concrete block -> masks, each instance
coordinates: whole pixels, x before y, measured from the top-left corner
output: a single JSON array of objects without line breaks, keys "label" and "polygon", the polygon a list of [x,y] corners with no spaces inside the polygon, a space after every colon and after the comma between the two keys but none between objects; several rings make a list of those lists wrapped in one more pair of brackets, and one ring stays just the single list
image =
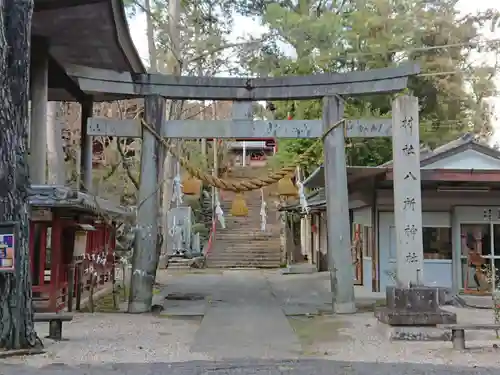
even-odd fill
[{"label": "concrete block", "polygon": [[394,326],[434,326],[440,324],[455,324],[457,320],[456,314],[441,309],[437,309],[434,311],[413,311],[409,309],[392,309],[387,307],[375,308],[375,316],[380,322]]},{"label": "concrete block", "polygon": [[439,306],[445,304],[446,298],[445,290],[434,287],[416,287],[410,288],[388,287],[386,289],[387,307],[394,309],[408,309],[414,311],[433,311],[439,308]]},{"label": "concrete block", "polygon": [[432,287],[414,287],[410,288],[388,287],[386,291],[387,306],[375,309],[375,315],[380,322],[393,326],[434,326],[440,324],[455,324],[457,320],[456,314],[440,309],[440,305],[445,304],[446,298],[446,292],[444,289]]}]

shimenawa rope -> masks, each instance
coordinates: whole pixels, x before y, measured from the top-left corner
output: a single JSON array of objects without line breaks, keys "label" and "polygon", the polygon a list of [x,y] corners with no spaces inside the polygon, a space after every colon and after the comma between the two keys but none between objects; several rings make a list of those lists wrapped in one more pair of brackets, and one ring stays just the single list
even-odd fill
[{"label": "shimenawa rope", "polygon": [[190,163],[187,158],[183,156],[177,151],[173,145],[169,145],[167,141],[160,136],[143,118],[140,123],[166,148],[177,158],[183,168],[184,168],[194,177],[195,177],[211,186],[228,191],[232,191],[237,193],[241,192],[258,190],[264,187],[272,185],[284,178],[294,174],[297,165],[302,165],[314,151],[315,147],[322,142],[331,131],[344,123],[347,119],[342,119],[334,124],[301,155],[290,165],[268,174],[267,176],[245,180],[230,180],[222,179],[207,173]]}]

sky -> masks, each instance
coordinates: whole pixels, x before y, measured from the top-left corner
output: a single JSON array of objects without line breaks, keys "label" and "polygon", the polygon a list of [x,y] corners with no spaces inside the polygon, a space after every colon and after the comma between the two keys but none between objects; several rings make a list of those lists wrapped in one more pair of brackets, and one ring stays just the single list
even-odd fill
[{"label": "sky", "polygon": [[[128,21],[132,38],[141,58],[147,61],[148,54],[146,32],[146,19],[144,14],[139,14]],[[239,38],[245,36],[247,30],[251,30],[251,35],[257,37],[267,30],[260,24],[259,19],[254,19],[237,15],[235,15],[234,25],[238,25],[230,37],[231,41],[235,41]],[[500,11],[500,0],[459,0],[457,7],[461,13],[470,13],[479,10],[479,11],[491,8],[495,8]],[[491,144],[500,143],[500,96],[488,99],[493,106],[494,114],[493,124],[494,132],[490,142]],[[500,28],[492,32],[488,29],[483,30],[487,37],[493,39],[500,39]],[[491,59],[492,57],[482,53],[473,59],[479,62]],[[500,90],[500,76],[496,81]]]}]

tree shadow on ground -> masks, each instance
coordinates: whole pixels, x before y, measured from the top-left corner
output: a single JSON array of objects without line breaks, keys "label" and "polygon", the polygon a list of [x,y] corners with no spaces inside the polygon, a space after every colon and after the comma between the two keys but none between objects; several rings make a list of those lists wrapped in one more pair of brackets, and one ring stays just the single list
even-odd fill
[{"label": "tree shadow on ground", "polygon": [[26,365],[2,365],[2,375],[9,375],[105,375],[205,375],[276,375],[280,374],[293,375],[422,375],[432,374],[437,375],[470,375],[475,374],[488,375],[499,374],[499,368],[488,367],[468,367],[407,363],[380,363],[336,361],[317,359],[291,360],[259,360],[236,359],[224,361],[204,361],[137,363],[112,363],[71,366],[60,363],[56,363],[40,368],[31,367]]}]

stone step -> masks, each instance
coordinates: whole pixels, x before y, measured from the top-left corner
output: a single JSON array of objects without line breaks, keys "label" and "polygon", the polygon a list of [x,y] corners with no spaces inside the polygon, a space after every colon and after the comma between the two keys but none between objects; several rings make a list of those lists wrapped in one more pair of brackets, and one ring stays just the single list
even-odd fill
[{"label": "stone step", "polygon": [[[261,222],[260,208],[253,211],[253,213],[250,209],[248,215],[242,217],[240,216],[230,216],[230,209],[223,209],[224,214],[226,221],[237,222]],[[279,217],[276,213],[268,211],[266,216],[267,222],[275,221],[279,221]]]},{"label": "stone step", "polygon": [[251,243],[256,242],[257,244],[266,243],[264,244],[271,242],[275,240],[278,241],[280,237],[276,236],[263,236],[259,237],[255,236],[247,236],[243,235],[239,236],[228,235],[222,236],[216,236],[215,240],[226,245],[234,242],[242,244],[247,246]]},{"label": "stone step", "polygon": [[[254,232],[262,232],[260,220],[258,222],[254,222],[236,223],[225,222],[226,226],[225,228],[217,228],[218,231],[223,232],[237,230],[241,232],[247,231]],[[272,229],[277,229],[281,228],[281,224],[276,223],[272,223],[266,222],[266,228],[264,232],[268,232],[274,230]]]},{"label": "stone step", "polygon": [[[241,217],[232,217],[230,212],[235,193],[224,191],[221,195],[221,206],[225,214],[226,229],[217,228],[213,250],[207,258],[207,266],[217,268],[276,268],[280,266],[282,254],[280,237],[281,229],[281,223],[276,206],[276,199],[269,195],[276,187],[263,188],[267,206],[266,231],[260,231],[261,219],[260,212],[262,204],[260,190],[244,193],[244,198],[249,211],[247,216]],[[236,180],[246,179],[258,176],[266,176],[269,172],[267,166],[254,168],[248,167],[235,167],[228,173],[228,177]]]},{"label": "stone step", "polygon": [[280,256],[279,248],[272,249],[256,249],[250,250],[236,249],[218,250],[220,251],[215,250],[211,252],[210,256],[217,256],[219,255],[224,256],[229,255],[234,257],[243,256],[253,256],[257,257],[270,256],[274,257],[276,256]]},{"label": "stone step", "polygon": [[255,262],[235,261],[236,262],[228,261],[220,261],[216,262],[209,262],[207,267],[214,268],[272,268],[278,268],[281,266],[279,262],[258,262],[260,261]]},{"label": "stone step", "polygon": [[264,231],[260,230],[260,225],[258,226],[246,225],[231,227],[226,226],[223,230],[222,228],[217,228],[217,234],[225,234],[236,233],[239,235],[260,235],[264,234],[264,235],[268,233],[274,235],[280,232],[280,226],[276,225],[266,225],[266,230]]},{"label": "stone step", "polygon": [[256,247],[267,248],[271,247],[273,245],[277,245],[281,243],[280,238],[274,238],[258,240],[254,239],[247,238],[238,240],[238,241],[234,239],[230,239],[216,238],[217,246],[221,248],[232,246],[234,245],[238,247],[247,248],[252,248]]},{"label": "stone step", "polygon": [[[259,211],[254,213],[250,213],[246,216],[242,217],[232,216],[229,214],[225,215],[226,221],[233,222],[246,222],[250,221],[255,222],[260,222],[261,218],[260,213],[260,209]],[[278,216],[273,214],[269,214],[269,211],[266,218],[268,222],[273,221],[271,220],[278,221]],[[229,210],[225,211],[223,212],[229,213]]]},{"label": "stone step", "polygon": [[[254,220],[258,219],[260,221],[261,216],[260,215],[260,207],[255,209],[256,210],[249,209],[249,213],[245,216],[232,216],[230,212],[231,209],[222,207],[222,209],[226,218],[227,219],[231,221],[245,221]],[[267,211],[267,216],[265,216],[269,219],[278,218],[278,215],[273,212],[271,212]]]},{"label": "stone step", "polygon": [[223,232],[227,232],[235,230],[242,232],[246,231],[251,232],[270,232],[274,229],[281,228],[281,224],[276,222],[277,223],[272,223],[266,222],[266,226],[264,231],[261,230],[261,224],[260,220],[257,222],[249,222],[233,223],[226,221],[226,228],[222,228],[218,227],[218,231]]},{"label": "stone step", "polygon": [[249,252],[215,252],[209,254],[209,258],[214,259],[220,258],[229,259],[280,259],[280,253],[278,252],[273,253],[273,252],[268,253],[262,252],[263,253]]},{"label": "stone step", "polygon": [[255,243],[253,244],[249,242],[245,243],[228,242],[222,243],[219,242],[219,244],[213,247],[214,250],[225,251],[225,250],[230,251],[270,251],[272,252],[281,247],[281,243],[278,241],[266,242],[262,241],[259,243]]},{"label": "stone step", "polygon": [[261,236],[259,237],[266,236],[275,235],[280,233],[279,226],[267,226],[265,231],[260,230],[260,227],[256,228],[251,226],[241,227],[230,228],[226,227],[225,229],[220,229],[217,231],[217,235],[229,235],[233,234],[245,236]]},{"label": "stone step", "polygon": [[274,246],[266,246],[256,247],[258,246],[253,247],[247,246],[246,247],[240,246],[230,246],[232,245],[221,247],[214,247],[212,251],[215,254],[223,253],[242,254],[252,253],[253,254],[270,254],[274,253],[279,254],[280,252],[280,247],[278,243],[275,243]]},{"label": "stone step", "polygon": [[252,226],[246,225],[248,226],[238,226],[233,228],[227,227],[224,229],[217,229],[217,235],[230,235],[234,234],[240,236],[260,236],[258,237],[267,236],[272,236],[280,233],[280,227],[276,225],[277,226],[267,226],[265,231],[260,230],[260,226],[258,227]]},{"label": "stone step", "polygon": [[222,246],[214,246],[213,251],[214,253],[219,252],[245,253],[272,253],[276,252],[279,253],[281,247],[279,242],[274,242],[269,244],[264,244],[252,246],[248,244],[245,246],[237,244],[229,244],[227,243]]},{"label": "stone step", "polygon": [[210,263],[211,262],[232,262],[236,263],[241,262],[254,263],[259,262],[268,263],[280,263],[280,258],[278,257],[259,257],[261,258],[255,257],[209,257],[207,261]]},{"label": "stone step", "polygon": [[251,251],[260,252],[264,251],[271,252],[277,251],[280,247],[280,242],[273,242],[268,244],[267,243],[263,243],[259,245],[252,246],[248,244],[235,244],[227,243],[213,247],[214,251],[231,251],[235,252],[240,251],[245,252],[245,251],[249,252]]},{"label": "stone step", "polygon": [[275,244],[275,246],[250,247],[248,246],[244,247],[242,246],[238,247],[236,246],[214,247],[213,250],[213,254],[225,253],[238,254],[249,254],[247,253],[256,254],[274,254],[272,253],[280,254],[280,249],[279,244]]},{"label": "stone step", "polygon": [[[217,228],[217,231],[222,233],[232,231],[246,232],[244,231],[253,232],[262,232],[261,225],[260,221],[252,223],[251,222],[247,223],[228,223],[226,220],[226,228]],[[282,228],[278,223],[271,223],[267,222],[265,228],[266,228],[264,232],[271,232],[275,229]]]},{"label": "stone step", "polygon": [[259,239],[271,239],[275,237],[279,237],[281,231],[277,230],[270,232],[263,232],[257,231],[253,232],[241,231],[235,229],[228,232],[216,232],[216,238],[220,240],[224,238],[231,239],[239,239],[243,238],[250,239],[254,238]]}]

